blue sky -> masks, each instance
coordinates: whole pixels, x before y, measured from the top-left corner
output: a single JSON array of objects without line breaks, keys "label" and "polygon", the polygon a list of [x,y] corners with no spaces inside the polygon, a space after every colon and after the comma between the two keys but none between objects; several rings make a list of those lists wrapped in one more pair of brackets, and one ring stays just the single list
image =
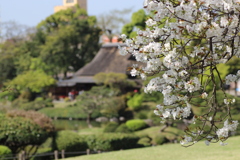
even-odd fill
[{"label": "blue sky", "polygon": [[[49,15],[53,14],[53,10],[54,6],[61,5],[62,5],[62,0],[0,0],[0,14],[1,20],[2,22],[9,21],[15,21],[18,23],[23,24],[29,26],[36,26],[40,21],[45,19]],[[142,8],[143,4],[143,0],[88,0],[88,14],[91,15],[96,15],[96,16],[100,14],[107,13],[112,10],[116,9],[120,10],[128,8],[132,8],[134,12]]]}]

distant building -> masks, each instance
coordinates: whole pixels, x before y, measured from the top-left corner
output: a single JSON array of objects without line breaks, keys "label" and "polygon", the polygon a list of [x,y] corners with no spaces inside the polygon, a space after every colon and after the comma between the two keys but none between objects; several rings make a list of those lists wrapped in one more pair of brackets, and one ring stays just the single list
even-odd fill
[{"label": "distant building", "polygon": [[79,6],[87,11],[87,0],[63,0],[63,5],[61,6],[55,6],[54,9],[54,13],[58,12],[58,11],[67,9],[76,5],[80,5]]},{"label": "distant building", "polygon": [[117,73],[121,73],[126,74],[129,78],[130,79],[136,81],[139,85],[142,83],[139,83],[140,80],[130,76],[130,72],[128,70],[129,67],[132,67],[133,64],[137,64],[142,65],[142,63],[138,62],[136,62],[135,58],[131,55],[129,54],[125,56],[120,55],[118,46],[125,46],[125,44],[121,43],[105,43],[101,48],[97,54],[90,63],[86,64],[85,66],[81,68],[73,75],[71,79],[62,80],[58,81],[57,86],[51,90],[52,94],[57,96],[62,95],[67,95],[68,92],[74,89],[74,90],[78,91],[85,90],[89,90],[92,86],[96,85],[94,78],[95,75],[102,72],[105,73],[110,73],[112,72]]}]

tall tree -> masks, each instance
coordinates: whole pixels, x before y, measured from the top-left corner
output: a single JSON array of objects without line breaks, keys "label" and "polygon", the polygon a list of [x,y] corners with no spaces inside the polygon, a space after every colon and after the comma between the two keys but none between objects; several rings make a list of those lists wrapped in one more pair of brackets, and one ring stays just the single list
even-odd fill
[{"label": "tall tree", "polygon": [[65,77],[68,71],[75,71],[82,67],[92,59],[100,48],[99,41],[99,37],[101,30],[96,25],[96,18],[93,16],[87,16],[86,11],[76,6],[74,8],[70,8],[56,13],[48,17],[38,25],[38,29],[46,35],[45,43],[41,47],[41,51],[40,56],[46,64],[52,67],[56,73],[64,73]]},{"label": "tall tree", "polygon": [[147,15],[143,9],[142,9],[138,10],[139,11],[133,13],[131,18],[131,22],[126,24],[122,27],[122,34],[124,34],[131,38],[136,36],[137,35],[136,30],[139,29],[144,30],[146,27],[145,21],[146,21],[148,16]]}]

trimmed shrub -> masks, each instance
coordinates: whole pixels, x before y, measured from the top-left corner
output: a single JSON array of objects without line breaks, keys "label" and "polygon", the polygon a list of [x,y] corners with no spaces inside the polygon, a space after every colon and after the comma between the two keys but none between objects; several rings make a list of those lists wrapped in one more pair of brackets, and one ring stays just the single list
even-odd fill
[{"label": "trimmed shrub", "polygon": [[136,143],[138,142],[140,138],[137,136],[132,134],[114,133],[107,133],[103,134],[97,135],[92,135],[87,137],[87,141],[89,149],[97,151],[97,150],[106,151],[114,150],[127,149],[141,147]]},{"label": "trimmed shrub", "polygon": [[153,111],[151,110],[140,110],[142,111],[138,111],[138,112],[134,114],[134,117],[140,119],[148,119],[148,113]]},{"label": "trimmed shrub", "polygon": [[45,99],[45,100],[41,97],[36,98],[34,101],[29,101],[26,99],[22,99],[20,98],[13,101],[12,106],[14,108],[26,110],[35,110],[35,111],[39,110],[43,108],[51,107],[55,107],[54,106],[51,99]]},{"label": "trimmed shrub", "polygon": [[160,145],[161,145],[168,142],[169,140],[163,135],[157,135],[155,138],[155,144]]},{"label": "trimmed shrub", "polygon": [[146,147],[151,146],[151,138],[147,137],[142,137],[138,142],[138,144],[143,146]]},{"label": "trimmed shrub", "polygon": [[137,111],[141,109],[142,108],[143,96],[140,94],[135,94],[132,98],[127,101],[127,106],[131,109],[135,111]]},{"label": "trimmed shrub", "polygon": [[7,157],[11,157],[12,156],[12,152],[11,149],[10,149],[6,146],[0,145],[0,159],[7,158]]},{"label": "trimmed shrub", "polygon": [[128,133],[132,132],[127,126],[126,124],[122,124],[119,126],[118,127],[115,131],[115,132],[124,133]]},{"label": "trimmed shrub", "polygon": [[[82,112],[79,108],[80,107],[78,107],[72,106],[74,107],[58,108],[44,108],[38,111],[45,114],[49,117],[54,118],[54,117],[61,118],[66,118],[81,119],[85,119],[87,118],[87,114]],[[94,111],[92,115],[91,114],[91,118],[96,118],[101,116],[101,113],[98,111]]]},{"label": "trimmed shrub", "polygon": [[88,147],[87,146],[86,140],[85,142],[84,137],[79,136],[76,132],[70,131],[58,131],[55,136],[55,140],[53,141],[54,145],[53,148],[57,150],[65,150],[65,152],[85,151]]},{"label": "trimmed shrub", "polygon": [[132,131],[135,131],[147,128],[148,126],[145,121],[138,119],[134,119],[132,120],[128,120],[126,123],[127,127]]},{"label": "trimmed shrub", "polygon": [[118,123],[114,122],[109,122],[106,126],[104,130],[102,131],[105,132],[115,132],[115,131],[118,127],[119,126]]},{"label": "trimmed shrub", "polygon": [[15,154],[19,148],[24,148],[27,146],[32,145],[36,145],[34,146],[40,145],[51,135],[54,130],[54,128],[51,122],[51,119],[44,115],[40,113],[32,111],[10,111],[5,115],[1,115],[0,113],[0,131],[1,129],[0,136],[0,142],[8,147],[13,151],[11,152]]},{"label": "trimmed shrub", "polygon": [[[58,120],[53,120],[53,125],[54,123],[55,128],[57,131],[64,130],[78,130],[86,128],[88,128],[88,125],[86,121],[80,120],[72,120],[60,119],[56,119]],[[92,121],[91,124],[93,127],[100,127],[101,125],[101,123],[94,121]]]}]

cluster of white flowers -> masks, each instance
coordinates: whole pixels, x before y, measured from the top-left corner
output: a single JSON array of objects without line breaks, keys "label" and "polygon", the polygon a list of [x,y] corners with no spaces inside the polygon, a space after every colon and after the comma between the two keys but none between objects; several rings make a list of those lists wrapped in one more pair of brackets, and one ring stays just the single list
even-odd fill
[{"label": "cluster of white flowers", "polygon": [[155,106],[158,108],[154,110],[154,113],[159,116],[164,120],[167,118],[171,118],[171,117],[175,120],[177,119],[186,118],[190,115],[191,111],[191,106],[188,102],[186,107],[181,107],[171,108],[173,109],[168,108],[164,109],[164,106],[159,105]]},{"label": "cluster of white flowers", "polygon": [[[175,1],[167,0],[160,1],[152,0],[144,0],[144,8],[153,16],[146,21],[146,29],[137,31],[137,36],[132,39],[126,39],[125,35],[120,36],[126,42],[127,47],[120,48],[122,54],[130,53],[134,56],[136,60],[145,64],[144,67],[139,67],[133,66],[131,72],[131,76],[139,76],[145,80],[148,75],[155,75],[161,72],[160,76],[156,76],[150,80],[148,84],[144,89],[145,93],[161,92],[164,97],[163,104],[158,106],[154,113],[160,117],[164,121],[169,118],[177,119],[189,117],[191,110],[191,101],[193,96],[197,94],[203,99],[207,100],[209,95],[205,92],[207,83],[213,79],[213,73],[218,63],[225,63],[234,55],[240,57],[240,36],[238,35],[240,22],[239,20],[240,0],[179,0]],[[228,75],[226,78],[226,84],[237,80],[240,76],[240,70],[237,75]],[[186,136],[181,143],[186,144],[193,140]],[[226,127],[222,130],[218,131],[219,135],[224,135]],[[205,75],[207,78],[206,85],[203,79]],[[204,74],[208,70],[212,76]],[[231,104],[232,101],[226,101]]]},{"label": "cluster of white flowers", "polygon": [[228,135],[229,131],[234,131],[236,130],[239,123],[237,122],[239,121],[230,121],[230,124],[228,120],[227,119],[224,123],[224,124],[223,128],[217,130],[217,132],[216,132],[219,139],[222,140],[226,140],[224,139],[228,138],[229,134]]},{"label": "cluster of white flowers", "polygon": [[181,146],[182,145],[184,145],[188,144],[188,143],[193,141],[192,137],[188,136],[185,135],[183,138],[184,139],[180,141]]},{"label": "cluster of white flowers", "polygon": [[232,74],[227,75],[225,79],[226,83],[226,84],[230,84],[231,82],[235,82],[240,79],[240,70],[239,70],[236,75]]},{"label": "cluster of white flowers", "polygon": [[235,103],[235,99],[224,99],[224,103],[228,105],[228,104],[232,104]]}]

